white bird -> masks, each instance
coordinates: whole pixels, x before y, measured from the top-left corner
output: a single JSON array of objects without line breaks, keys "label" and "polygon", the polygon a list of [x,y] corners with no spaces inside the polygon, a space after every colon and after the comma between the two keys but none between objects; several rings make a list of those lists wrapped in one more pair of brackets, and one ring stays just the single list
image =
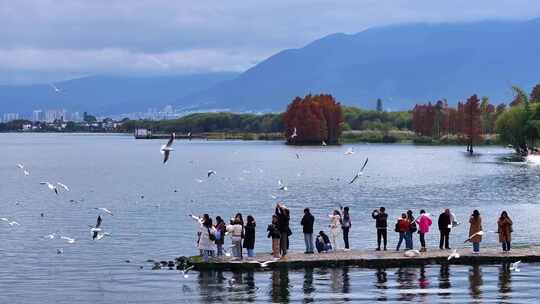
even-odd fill
[{"label": "white bird", "polygon": [[58,255],[63,254],[63,248],[59,248],[58,250],[57,248],[57,253]]},{"label": "white bird", "polygon": [[196,182],[200,183],[205,182],[201,179],[195,179]]},{"label": "white bird", "polygon": [[25,170],[23,170],[23,174],[26,176],[29,176],[30,175],[29,171]]},{"label": "white bird", "polygon": [[272,260],[270,260],[265,262],[259,263],[261,267],[261,268],[265,268],[269,266],[270,264],[276,262]]},{"label": "white bird", "polygon": [[272,194],[270,195],[272,199],[277,199],[277,196],[276,196]]},{"label": "white bird", "polygon": [[485,233],[482,231],[478,231],[480,232],[477,232],[470,236],[469,237],[468,239],[463,242],[465,243],[470,242],[473,237],[477,236],[481,236]]},{"label": "white bird", "polygon": [[170,138],[166,145],[163,145],[160,150],[161,152],[164,156],[163,163],[166,163],[169,158],[170,152],[174,150],[172,147],[175,137],[175,132],[171,133]]},{"label": "white bird", "polygon": [[511,263],[510,268],[511,271],[520,272],[519,265],[521,262],[521,260],[518,261],[514,263]]},{"label": "white bird", "polygon": [[191,267],[185,268],[182,270],[181,271],[182,273],[184,278],[188,278],[188,272],[194,268],[194,266],[189,266]]},{"label": "white bird", "polygon": [[405,251],[404,255],[407,257],[415,257],[420,255],[420,252],[417,250],[409,250]]},{"label": "white bird", "polygon": [[291,139],[295,139],[293,138],[297,137],[297,131],[296,126],[293,130],[293,132],[289,138]]},{"label": "white bird", "polygon": [[347,155],[351,155],[355,153],[353,149],[354,148],[350,148],[343,154]]},{"label": "white bird", "polygon": [[209,170],[207,173],[207,178],[209,178],[213,175],[217,174],[216,171],[212,170]]},{"label": "white bird", "polygon": [[12,221],[7,223],[11,226],[17,225],[15,226],[20,226],[20,224],[19,223],[15,221]]},{"label": "white bird", "polygon": [[98,233],[96,239],[97,240],[101,240],[103,237],[107,236],[111,236],[111,234],[106,232],[102,232],[104,233]]},{"label": "white bird", "polygon": [[62,236],[60,238],[65,240],[69,243],[71,243],[69,244],[75,243],[76,240],[72,238],[66,236]]},{"label": "white bird", "polygon": [[102,211],[112,216],[114,215],[109,209],[102,207],[98,208],[94,208],[94,209]]},{"label": "white bird", "polygon": [[24,169],[24,165],[19,163],[17,165],[18,168],[23,169]]},{"label": "white bird", "polygon": [[59,194],[58,190],[56,186],[48,182],[40,182],[41,185],[47,185],[48,188],[52,191],[58,195]]},{"label": "white bird", "polygon": [[456,259],[460,258],[460,254],[458,252],[457,254],[457,249],[454,249],[452,253],[448,256],[448,261],[449,261],[454,258],[455,259]]},{"label": "white bird", "polygon": [[50,85],[53,89],[55,92],[56,93],[60,93],[63,91],[57,87],[52,83]]},{"label": "white bird", "polygon": [[279,190],[286,191],[288,190],[288,187],[287,186],[283,184],[281,180],[278,180]]},{"label": "white bird", "polygon": [[53,233],[48,235],[47,235],[42,238],[46,239],[53,239],[57,236]]},{"label": "white bird", "polygon": [[361,168],[356,174],[353,178],[349,183],[350,184],[354,183],[363,173],[363,171],[366,166],[368,162],[368,158],[367,157],[362,167]]},{"label": "white bird", "polygon": [[63,188],[64,190],[69,192],[70,190],[68,186],[62,183],[58,182],[57,181],[57,185]]},{"label": "white bird", "polygon": [[327,146],[326,142],[323,140],[321,144],[323,146]]},{"label": "white bird", "polygon": [[2,217],[1,219],[0,217],[0,221],[8,222],[10,221],[6,218]]}]

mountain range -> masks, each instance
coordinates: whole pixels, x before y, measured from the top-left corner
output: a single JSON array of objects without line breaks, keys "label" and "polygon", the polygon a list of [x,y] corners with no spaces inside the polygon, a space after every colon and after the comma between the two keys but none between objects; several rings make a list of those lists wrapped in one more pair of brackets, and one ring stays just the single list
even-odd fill
[{"label": "mountain range", "polygon": [[540,81],[538,55],[540,51],[540,19],[522,21],[487,21],[464,23],[408,24],[373,28],[354,34],[332,34],[300,48],[281,51],[240,74],[230,73],[179,76],[134,78],[103,76],[89,77],[58,83],[65,90],[65,94],[54,94],[48,84],[28,87],[0,86],[0,112],[23,112],[60,103],[64,107],[90,111],[98,114],[134,112],[168,104],[201,109],[229,109],[233,111],[283,111],[294,97],[312,93],[331,93],[341,103],[374,109],[377,98],[382,98],[386,110],[409,109],[416,103],[446,98],[451,105],[473,94],[489,96],[493,103],[508,102],[512,99],[511,86],[518,85],[528,89]]}]

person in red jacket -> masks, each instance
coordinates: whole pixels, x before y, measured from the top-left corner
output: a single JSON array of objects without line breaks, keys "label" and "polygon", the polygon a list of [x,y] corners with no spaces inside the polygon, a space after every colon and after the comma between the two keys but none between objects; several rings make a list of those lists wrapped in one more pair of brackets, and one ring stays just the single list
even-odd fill
[{"label": "person in red jacket", "polygon": [[403,212],[401,218],[397,220],[396,227],[396,232],[399,232],[399,241],[396,248],[396,251],[399,251],[400,247],[400,246],[405,238],[405,234],[409,229],[410,225],[410,221],[407,219],[407,215]]}]

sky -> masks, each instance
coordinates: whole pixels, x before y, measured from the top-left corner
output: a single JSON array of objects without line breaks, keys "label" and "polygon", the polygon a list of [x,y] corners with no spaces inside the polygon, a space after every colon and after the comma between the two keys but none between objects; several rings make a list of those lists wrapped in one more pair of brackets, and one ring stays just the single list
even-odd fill
[{"label": "sky", "polygon": [[314,40],[336,32],[356,33],[371,27],[412,22],[463,22],[499,19],[530,19],[540,16],[540,1],[522,0],[351,0],[333,1],[311,0],[275,0],[271,1],[239,0],[168,0],[0,0],[0,84],[17,84],[42,83],[98,74],[151,75],[189,74],[228,71],[244,71],[281,50],[301,47]]}]

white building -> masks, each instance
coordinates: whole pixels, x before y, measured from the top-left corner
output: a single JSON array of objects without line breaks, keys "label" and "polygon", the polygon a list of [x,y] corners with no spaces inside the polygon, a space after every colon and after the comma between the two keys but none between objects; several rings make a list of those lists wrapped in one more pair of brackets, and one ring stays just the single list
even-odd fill
[{"label": "white building", "polygon": [[45,113],[41,110],[35,110],[33,111],[32,120],[34,122],[40,122],[45,121]]},{"label": "white building", "polygon": [[8,122],[19,119],[19,113],[4,113],[3,117],[3,121],[6,122]]}]

